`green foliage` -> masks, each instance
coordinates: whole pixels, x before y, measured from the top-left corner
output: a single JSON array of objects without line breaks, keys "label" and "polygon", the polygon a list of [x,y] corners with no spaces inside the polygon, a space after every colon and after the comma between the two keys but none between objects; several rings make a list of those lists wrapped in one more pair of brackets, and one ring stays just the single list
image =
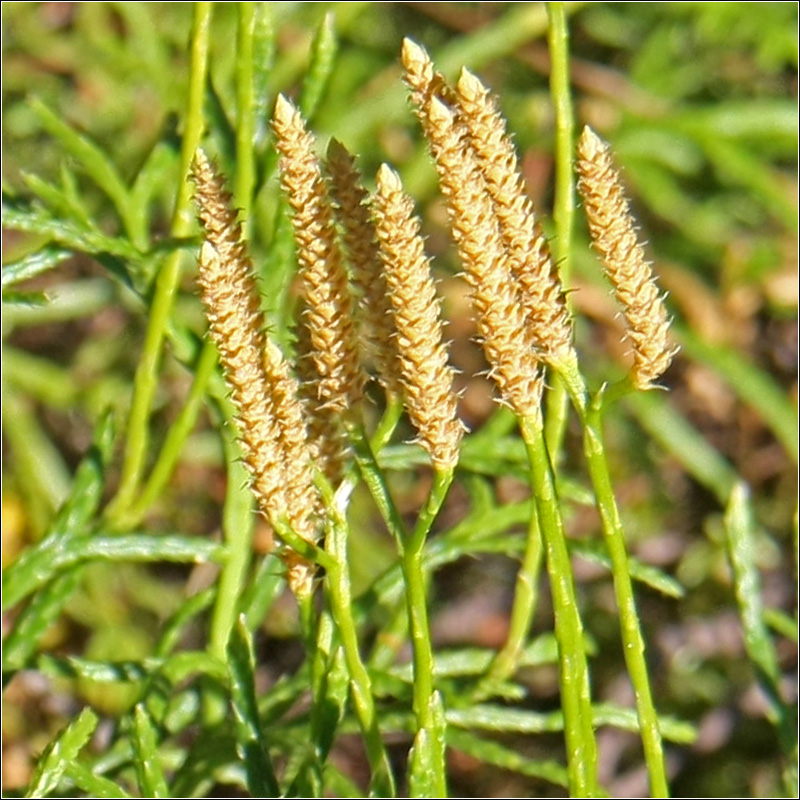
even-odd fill
[{"label": "green foliage", "polygon": [[[621,792],[627,764],[642,760],[640,720],[619,684],[636,670],[625,662],[614,594],[621,563],[638,601],[630,619],[643,629],[657,726],[668,750],[682,749],[668,776],[675,795],[797,793],[796,701],[785,684],[796,648],[796,296],[797,8],[792,3],[565,4],[570,65],[548,89],[547,43],[559,47],[542,4],[242,3],[111,3],[4,4],[3,540],[5,735],[31,765],[3,788],[30,796],[208,796],[219,793],[441,796],[495,794],[560,795],[577,781],[563,754],[569,711],[557,700],[559,658],[552,613],[569,614],[570,658],[587,663],[593,728],[614,728],[628,748],[599,791]],[[283,346],[292,340],[294,248],[267,124],[278,91],[296,97],[323,144],[333,134],[355,152],[368,177],[380,161],[392,161],[420,204],[445,299],[470,428],[455,476],[437,477],[416,529],[407,530],[433,480],[404,420],[375,396],[373,453],[362,432],[352,432],[363,476],[317,557],[325,567],[319,608],[294,604],[253,506],[232,432],[232,410],[209,343],[192,273],[197,244],[187,164],[200,140],[231,176],[273,331]],[[556,248],[569,259],[582,379],[592,394],[622,374],[614,352],[619,336],[578,209],[570,247],[565,167],[570,133],[552,107],[572,87],[575,123],[589,123],[613,144],[669,301],[682,354],[664,381],[670,391],[628,395],[595,420],[549,405],[547,443],[522,439],[512,413],[480,400],[485,392],[470,376],[485,368],[471,337],[453,252],[443,233],[434,176],[398,75],[401,37],[423,41],[448,79],[464,64],[491,84],[512,126],[537,210],[555,211]],[[530,567],[530,454],[536,452],[538,497],[548,493],[567,533],[558,568],[575,579],[574,596],[560,585],[553,601],[535,570],[527,609],[513,608],[515,577]],[[601,533],[594,505],[606,512],[616,502],[630,558]],[[584,430],[598,435],[614,494],[581,453]],[[712,713],[737,722],[720,742],[701,741]],[[591,725],[574,733],[590,758]],[[754,710],[749,689],[756,684],[766,699]],[[421,645],[414,637],[429,623],[434,635]],[[42,691],[28,681],[35,672],[48,682]],[[349,747],[360,736],[366,757]]]}]

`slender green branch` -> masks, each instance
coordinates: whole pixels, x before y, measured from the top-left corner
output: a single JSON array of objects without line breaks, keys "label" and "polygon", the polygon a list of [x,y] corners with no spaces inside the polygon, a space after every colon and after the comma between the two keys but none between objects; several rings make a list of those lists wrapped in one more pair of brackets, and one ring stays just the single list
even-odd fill
[{"label": "slender green branch", "polygon": [[529,456],[531,484],[545,545],[547,567],[550,578],[555,617],[555,633],[559,648],[561,699],[563,708],[570,791],[573,796],[594,797],[599,793],[597,775],[597,751],[593,723],[588,669],[583,639],[583,626],[579,613],[572,576],[572,570],[549,457],[546,448],[541,422],[539,418],[527,417],[521,420],[521,430]]},{"label": "slender green branch", "polygon": [[242,462],[239,446],[232,433],[233,427],[229,426],[225,439],[226,461],[228,465],[227,490],[223,514],[223,529],[225,541],[228,546],[228,556],[221,573],[211,623],[208,652],[224,661],[231,632],[238,618],[240,597],[244,587],[251,559],[254,522],[253,511],[253,497],[248,487],[248,475]]},{"label": "slender green branch", "polygon": [[287,520],[285,518],[271,520],[278,536],[285,544],[306,560],[317,564],[327,571],[333,566],[333,559],[323,548],[303,538],[295,532]]},{"label": "slender green branch", "polygon": [[348,529],[343,509],[337,508],[337,498],[345,504],[349,498],[346,492],[341,492],[332,498],[328,497],[329,521],[326,543],[326,552],[330,557],[325,584],[345,654],[345,659],[350,676],[352,701],[363,732],[368,756],[372,772],[371,784],[372,794],[381,797],[393,797],[395,793],[394,780],[386,751],[381,738],[370,676],[361,658],[354,615],[347,554]]},{"label": "slender green branch", "polygon": [[[377,473],[375,480],[380,480],[380,470],[374,457],[374,453],[379,453],[389,441],[403,413],[403,402],[401,396],[393,396],[388,399],[387,406],[373,434],[368,441],[361,430],[351,432],[350,434],[356,453],[356,463],[350,467],[342,480],[338,493],[349,498],[352,494],[364,469]],[[385,487],[377,491],[388,499],[382,501],[388,514],[391,502],[388,495],[388,491]]]},{"label": "slender green branch", "polygon": [[538,584],[542,559],[542,538],[534,506],[531,512],[524,556],[516,578],[515,591],[508,636],[505,644],[495,657],[486,675],[473,692],[473,702],[480,702],[493,694],[495,686],[512,676],[517,667],[528,636],[538,600]]},{"label": "slender green branch", "polygon": [[297,595],[301,634],[305,648],[307,662],[310,666],[311,714],[312,722],[311,729],[312,748],[309,757],[305,759],[292,787],[292,795],[315,797],[319,796],[323,785],[322,770],[327,753],[322,741],[324,734],[318,723],[319,712],[325,707],[326,701],[327,683],[325,679],[327,663],[325,641],[318,613],[315,607],[313,592]]},{"label": "slender green branch", "polygon": [[[114,519],[127,509],[133,501],[144,466],[149,442],[149,415],[158,380],[158,368],[162,347],[178,286],[183,252],[177,249],[167,259],[158,273],[142,357],[136,372],[119,491],[109,510],[109,516]],[[212,2],[199,2],[195,5],[191,45],[190,77],[185,126],[181,151],[181,164],[176,202],[170,232],[173,237],[184,237],[191,233],[193,222],[192,189],[186,177],[203,132],[203,104],[208,64]]]},{"label": "slender green branch", "polygon": [[[436,723],[434,716],[434,687],[433,683],[434,665],[431,637],[427,611],[427,595],[423,553],[427,536],[440,510],[453,479],[453,470],[436,470],[431,490],[419,516],[413,532],[409,535],[389,493],[382,473],[361,427],[352,425],[350,434],[360,471],[388,526],[395,536],[401,555],[401,565],[407,590],[407,608],[414,655],[414,708],[418,730],[425,730],[433,737]],[[431,776],[435,795],[444,797],[447,792],[443,761],[433,765],[435,774]]]},{"label": "slender green branch", "polygon": [[434,469],[433,483],[427,499],[420,512],[413,532],[404,549],[415,553],[422,551],[428,535],[446,497],[454,475],[454,468],[446,469]]},{"label": "slender green branch", "polygon": [[402,415],[404,409],[402,397],[398,395],[392,395],[387,400],[387,406],[370,440],[370,447],[373,453],[379,453],[389,441]]},{"label": "slender green branch", "polygon": [[237,103],[236,154],[236,169],[234,193],[236,204],[239,209],[244,240],[249,241],[253,215],[251,209],[255,177],[254,133],[255,129],[254,112],[255,107],[254,94],[254,34],[256,22],[256,2],[239,2],[238,9],[236,76]]},{"label": "slender green branch", "polygon": [[611,558],[614,587],[619,614],[624,657],[634,690],[641,735],[649,776],[652,797],[669,797],[663,749],[658,717],[652,697],[648,672],[644,655],[645,647],[640,628],[631,579],[624,533],[614,495],[604,449],[601,424],[602,398],[598,396],[591,403],[586,414],[584,434],[584,448],[609,553]]},{"label": "slender green branch", "polygon": [[384,521],[397,542],[400,552],[404,548],[407,535],[405,525],[391,497],[382,472],[376,460],[362,425],[354,424],[348,427],[348,432],[360,473],[369,490]]},{"label": "slender green branch", "polygon": [[614,494],[605,453],[601,421],[603,410],[617,398],[631,391],[632,387],[627,379],[611,386],[608,391],[601,391],[587,404],[585,387],[576,364],[562,365],[561,375],[580,417],[584,430],[584,450],[600,516],[605,540],[611,559],[615,595],[620,617],[620,625],[624,656],[634,690],[641,735],[649,775],[652,797],[668,797],[668,792],[663,751],[657,713],[653,702],[644,650],[644,644],[634,597],[624,533]]},{"label": "slender green branch", "polygon": [[[571,273],[571,252],[575,205],[574,200],[574,174],[572,164],[574,148],[574,120],[570,87],[568,31],[565,4],[561,2],[547,2],[548,42],[550,53],[550,91],[555,113],[555,189],[553,215],[555,226],[554,255],[559,268],[562,287],[569,288]],[[547,394],[546,430],[545,435],[549,451],[553,459],[560,452],[567,421],[568,399],[566,390],[558,376],[553,375],[553,390]]]},{"label": "slender green branch", "polygon": [[551,65],[550,72],[550,88],[555,114],[556,137],[555,142],[555,193],[553,217],[556,228],[556,237],[554,243],[554,254],[560,270],[563,286],[569,286],[571,245],[575,209],[574,198],[574,174],[572,164],[574,148],[574,120],[570,88],[568,33],[564,2],[547,2],[547,8],[549,21],[548,38]]},{"label": "slender green branch", "polygon": [[[427,592],[423,553],[426,540],[433,523],[441,508],[453,479],[454,469],[437,469],[434,473],[433,485],[413,532],[406,542],[401,553],[402,568],[407,590],[406,595],[414,662],[413,705],[418,731],[423,730],[429,732],[428,745],[433,750],[431,742],[436,730],[434,695],[434,658],[427,609]],[[434,773],[429,779],[433,797],[447,797],[447,792],[444,762],[431,759],[429,766]]]},{"label": "slender green branch", "polygon": [[170,427],[163,445],[142,491],[138,498],[120,520],[122,527],[135,525],[163,492],[183,451],[184,446],[195,425],[199,413],[205,400],[207,389],[217,363],[217,352],[212,342],[206,340],[194,369],[194,380],[182,407],[175,421]]}]

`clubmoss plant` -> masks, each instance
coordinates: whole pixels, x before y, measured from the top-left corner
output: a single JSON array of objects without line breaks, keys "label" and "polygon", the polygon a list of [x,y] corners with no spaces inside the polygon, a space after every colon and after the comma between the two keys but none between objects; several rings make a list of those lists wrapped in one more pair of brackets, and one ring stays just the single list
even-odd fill
[{"label": "clubmoss plant", "polygon": [[378,172],[374,203],[377,232],[397,334],[394,342],[398,353],[407,410],[424,446],[436,467],[446,470],[455,469],[464,426],[457,417],[457,398],[453,389],[453,369],[447,365],[447,353],[442,338],[442,327],[439,308],[417,221],[413,216],[413,203],[403,191],[399,176],[385,164]]},{"label": "clubmoss plant", "polygon": [[[663,494],[621,509],[614,492],[618,474],[636,469],[637,487],[650,448],[616,450],[603,436],[613,426],[614,442],[652,439],[726,510],[717,539],[693,544],[674,572],[721,563],[723,539],[733,572],[727,604],[741,608],[743,640],[788,765],[796,763],[797,735],[775,631],[792,632],[792,621],[761,601],[758,558],[776,553],[779,542],[757,514],[764,500],[679,412],[682,393],[648,390],[681,381],[681,371],[665,376],[679,340],[686,358],[718,372],[796,457],[796,413],[762,372],[682,325],[678,281],[669,310],[638,236],[610,147],[587,127],[578,143],[570,92],[584,92],[579,113],[617,144],[668,141],[727,176],[726,199],[738,181],[786,214],[785,188],[755,168],[760,147],[736,86],[735,109],[700,109],[694,72],[683,107],[676,73],[667,117],[656,102],[638,119],[632,81],[619,73],[621,116],[596,112],[610,75],[570,60],[567,21],[586,4],[494,4],[488,24],[449,39],[435,62],[411,39],[365,84],[382,55],[349,35],[338,58],[337,25],[357,32],[360,14],[384,16],[390,4],[338,4],[309,44],[298,35],[319,4],[254,4],[194,4],[187,81],[170,79],[181,63],[155,21],[190,21],[182,4],[88,3],[59,7],[76,25],[41,25],[54,13],[47,3],[3,5],[23,54],[6,79],[47,60],[50,44],[81,41],[130,89],[141,71],[163,114],[183,106],[177,129],[151,130],[143,113],[118,147],[101,138],[132,127],[111,116],[69,125],[70,108],[12,101],[8,132],[42,130],[68,153],[55,178],[9,174],[24,193],[4,195],[3,220],[32,249],[3,269],[4,329],[51,322],[67,333],[54,361],[12,333],[3,346],[3,406],[13,499],[30,495],[21,535],[31,539],[3,575],[4,679],[16,682],[5,698],[51,723],[51,705],[30,694],[32,673],[91,707],[66,720],[18,793],[33,796],[437,797],[496,792],[491,768],[513,773],[526,793],[588,797],[620,793],[603,751],[609,727],[627,740],[625,758],[656,798],[668,796],[668,763],[679,786],[690,785],[666,749],[691,743],[693,727],[661,711],[679,708],[680,658],[652,680],[653,609],[679,600],[684,589],[673,575],[628,555],[642,529],[657,531]],[[548,129],[525,129],[519,156],[511,130],[545,104],[534,73],[527,101],[506,106],[496,58],[546,36],[549,64],[535,47],[524,52],[548,74],[553,126],[553,221],[532,204],[523,176],[531,152],[544,161],[550,146]],[[671,216],[669,180],[684,181],[675,157],[647,161],[639,147],[634,163],[642,202],[676,229],[671,251],[718,256],[703,231]],[[615,290],[632,355],[619,370],[589,348],[594,323],[578,318],[605,273]],[[67,411],[71,420],[98,418],[91,445],[73,474],[48,430]],[[475,594],[449,593],[454,581],[485,594],[484,559],[491,558],[498,600],[486,625],[471,617]],[[652,46],[635,73],[646,85],[661,86]],[[75,87],[104,88],[102,69],[76,73]],[[621,676],[630,683],[631,703],[609,699]],[[81,253],[50,298],[56,266]],[[642,16],[637,8],[607,4],[602,14]],[[472,400],[483,391],[497,401],[484,412]],[[15,526],[4,497],[4,544]],[[739,243],[740,224],[726,220],[726,238]],[[130,350],[139,332],[143,348],[134,370]],[[690,13],[662,17],[683,31]],[[49,272],[33,292],[15,285]],[[786,771],[786,794],[796,797],[796,774]],[[717,601],[723,574],[705,581]],[[68,446],[90,441],[79,424]],[[447,4],[428,4],[447,23]],[[705,22],[727,4],[707,4]],[[594,564],[592,581],[574,562]],[[770,106],[771,125],[789,124]],[[46,635],[57,620],[57,649]],[[117,410],[97,413],[110,396]],[[639,610],[641,584],[652,590]]]},{"label": "clubmoss plant", "polygon": [[[441,333],[438,305],[412,204],[393,169],[382,165],[372,201],[374,224],[365,213],[365,195],[353,160],[339,142],[329,148],[330,195],[301,115],[279,95],[273,120],[284,188],[290,204],[305,304],[299,339],[300,373],[304,380],[304,406],[298,401],[299,389],[274,344],[264,334],[244,247],[226,193],[201,151],[194,162],[198,202],[207,237],[200,256],[200,278],[211,327],[237,405],[246,459],[253,475],[256,495],[272,520],[306,500],[304,511],[285,514],[296,533],[307,540],[310,513],[330,514],[329,551],[347,559],[340,502],[350,496],[352,477],[342,485],[341,500],[313,498],[309,463],[313,453],[319,471],[336,485],[341,480],[345,434],[352,440],[359,467],[398,542],[408,594],[408,621],[414,645],[414,709],[418,727],[408,778],[415,793],[445,793],[442,706],[435,691],[421,547],[455,474],[463,430]],[[528,454],[534,506],[511,635],[475,697],[483,697],[513,672],[536,598],[526,587],[537,579],[543,541],[553,597],[570,789],[577,795],[599,795],[595,726],[583,630],[541,410],[546,363],[563,376],[586,429],[586,451],[612,558],[629,662],[654,790],[666,791],[659,730],[650,694],[621,528],[603,457],[597,402],[587,400],[572,341],[572,323],[544,235],[526,196],[505,124],[479,79],[464,70],[455,90],[449,87],[420,46],[406,39],[402,48],[407,81],[435,162],[460,258],[471,289],[482,344],[501,398],[517,416]],[[632,230],[630,214],[605,149],[593,134],[585,132],[580,147],[581,184],[593,237],[626,310],[635,350],[632,385],[646,389],[670,363],[666,313]],[[406,409],[435,470],[434,488],[413,534],[401,522],[358,418],[364,372],[359,364],[351,290],[334,226],[335,208],[380,351],[378,360],[390,401],[395,383],[387,377],[394,361],[398,366]],[[373,702],[361,706],[360,720],[370,742],[375,779],[386,785],[385,755],[377,740]],[[333,588],[334,616],[342,632],[351,628],[347,587]],[[311,567],[296,553],[288,562],[292,586],[303,572],[302,594],[310,594]],[[358,675],[362,671],[354,639],[345,648]],[[371,693],[365,672],[356,684]],[[308,444],[305,421],[313,432],[314,444]],[[378,319],[391,306],[390,320]],[[376,274],[379,254],[384,276]],[[337,559],[335,573],[347,568]]]},{"label": "clubmoss plant", "polygon": [[655,282],[651,266],[646,261],[643,247],[636,235],[633,218],[619,176],[612,163],[608,147],[587,125],[579,140],[577,169],[581,177],[578,187],[584,201],[584,207],[594,245],[602,259],[607,276],[613,285],[617,299],[623,307],[633,351],[633,363],[629,377],[636,388],[646,391],[666,371],[676,352],[670,341],[669,320],[662,296]]},{"label": "clubmoss plant", "polygon": [[352,300],[321,166],[313,150],[314,142],[300,114],[287,99],[279,94],[275,107],[273,122],[277,148],[282,153],[281,168],[282,182],[293,211],[292,219],[307,311],[306,320],[313,349],[312,354],[319,376],[317,399],[320,404],[339,414],[356,414],[360,400],[364,376],[360,369],[354,325]]},{"label": "clubmoss plant", "polygon": [[[298,535],[312,543],[318,538],[319,528],[311,513],[318,503],[311,465],[311,451],[299,400],[299,388],[279,350],[266,336],[264,319],[259,308],[249,255],[222,179],[200,149],[195,156],[192,175],[197,187],[195,196],[206,237],[199,256],[199,279],[213,340],[217,346],[228,383],[231,387],[246,463],[253,479],[252,487],[261,509],[277,529],[284,516]],[[313,570],[308,563],[291,553],[288,557],[291,585],[298,594],[309,594]]]},{"label": "clubmoss plant", "polygon": [[391,298],[387,288],[377,239],[370,215],[367,190],[364,186],[354,158],[339,140],[331,139],[327,150],[326,167],[330,178],[331,192],[335,213],[342,230],[342,237],[352,271],[354,287],[360,298],[359,307],[365,354],[374,361],[377,377],[391,397],[401,393],[395,350],[391,343],[395,333]]},{"label": "clubmoss plant", "polygon": [[506,124],[489,92],[475,75],[464,69],[457,84],[458,114],[467,128],[469,143],[475,154],[489,194],[492,200],[511,275],[518,285],[526,316],[526,324],[532,335],[540,358],[545,361],[574,361],[571,319],[566,307],[563,290],[542,228],[534,214],[533,206],[521,177],[513,144],[506,130]]}]

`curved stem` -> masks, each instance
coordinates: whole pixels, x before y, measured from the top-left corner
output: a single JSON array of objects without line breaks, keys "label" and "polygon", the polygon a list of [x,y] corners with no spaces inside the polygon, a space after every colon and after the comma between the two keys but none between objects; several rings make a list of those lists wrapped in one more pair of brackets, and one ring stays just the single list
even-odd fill
[{"label": "curved stem", "polygon": [[480,702],[493,694],[496,686],[513,675],[517,667],[528,636],[538,600],[538,584],[543,553],[542,538],[534,506],[531,510],[525,550],[522,562],[516,578],[515,591],[508,636],[505,644],[495,657],[486,675],[477,686],[472,698],[474,702]]},{"label": "curved stem", "polygon": [[120,520],[120,524],[124,527],[135,525],[159,497],[165,488],[183,451],[185,443],[192,431],[206,396],[206,391],[217,363],[217,352],[211,340],[207,340],[204,344],[194,368],[194,380],[182,407],[175,421],[170,427],[165,440],[140,495]]},{"label": "curved stem", "polygon": [[329,502],[330,518],[326,542],[326,551],[330,557],[325,584],[330,600],[332,614],[336,622],[344,650],[345,659],[350,677],[350,685],[353,704],[363,733],[369,762],[372,771],[371,788],[373,796],[392,797],[395,793],[394,781],[388,757],[381,738],[370,676],[361,657],[353,610],[347,552],[348,529],[343,510],[337,507],[336,498],[340,497],[346,501],[347,495],[337,495]]},{"label": "curved stem", "polygon": [[402,397],[398,395],[388,395],[385,410],[377,426],[370,439],[370,447],[374,453],[379,453],[389,441],[402,415],[404,409]]},{"label": "curved stem", "polygon": [[[109,517],[119,517],[132,503],[144,466],[149,440],[149,415],[158,380],[158,368],[162,347],[179,282],[182,251],[177,249],[167,259],[157,276],[143,352],[136,372],[119,490],[109,510]],[[197,2],[194,9],[194,20],[191,38],[191,56],[189,90],[186,115],[186,122],[181,151],[181,165],[177,196],[170,234],[178,239],[191,233],[193,223],[192,188],[186,177],[203,132],[203,105],[208,63],[212,2]]]}]

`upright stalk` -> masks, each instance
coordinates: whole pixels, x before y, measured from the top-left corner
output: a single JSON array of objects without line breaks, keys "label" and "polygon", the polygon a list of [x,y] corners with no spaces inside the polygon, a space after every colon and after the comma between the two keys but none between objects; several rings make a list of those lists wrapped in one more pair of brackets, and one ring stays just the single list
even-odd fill
[{"label": "upright stalk", "polygon": [[[560,273],[561,285],[568,288],[570,284],[571,270],[570,258],[575,206],[574,201],[573,143],[574,139],[574,120],[570,87],[568,30],[564,2],[547,2],[548,24],[548,43],[550,55],[550,90],[555,116],[555,189],[553,217],[556,231],[553,243],[554,254]],[[568,406],[568,393],[556,373],[554,377],[552,391],[547,393],[546,438],[549,451],[554,458],[560,452],[566,425]]]},{"label": "upright stalk", "polygon": [[624,657],[633,687],[642,741],[649,777],[651,797],[669,797],[662,742],[658,718],[651,692],[648,670],[644,655],[645,647],[641,632],[630,573],[624,533],[616,503],[605,454],[601,427],[602,397],[598,396],[591,403],[586,413],[584,432],[584,449],[600,515],[606,543],[611,559],[615,596],[619,615]]},{"label": "upright stalk", "polygon": [[658,717],[652,697],[648,672],[644,653],[645,647],[638,616],[630,573],[624,531],[617,506],[606,457],[602,428],[602,412],[620,394],[631,391],[631,385],[627,380],[613,386],[587,401],[586,389],[576,364],[564,365],[561,377],[568,390],[583,427],[583,444],[605,541],[610,555],[615,595],[620,621],[620,627],[625,661],[634,691],[641,736],[653,797],[668,797],[668,791],[663,750]]},{"label": "upright stalk", "polygon": [[559,650],[559,675],[564,722],[570,792],[575,797],[595,797],[599,795],[597,772],[597,750],[594,732],[588,669],[583,638],[583,628],[572,578],[572,569],[556,492],[550,459],[547,451],[540,417],[526,416],[519,421],[529,458],[531,485],[545,546],[547,568],[550,579],[555,618],[555,633]]},{"label": "upright stalk", "polygon": [[223,531],[229,554],[221,573],[211,623],[209,652],[224,661],[231,632],[238,616],[240,597],[251,559],[254,522],[253,511],[253,496],[247,487],[248,476],[242,463],[239,446],[229,428],[225,440],[226,460],[228,471],[226,495],[223,516]]},{"label": "upright stalk", "polygon": [[[423,559],[425,541],[434,521],[443,503],[453,479],[454,469],[435,469],[433,485],[413,531],[406,541],[401,553],[402,568],[407,590],[408,619],[413,647],[414,673],[413,692],[413,707],[417,723],[417,730],[428,732],[428,747],[433,749],[436,736],[436,722],[434,712],[434,658],[427,609],[426,578]],[[447,797],[447,790],[443,759],[431,758],[434,774],[429,784],[432,797]]]},{"label": "upright stalk", "polygon": [[252,2],[239,2],[238,9],[236,75],[237,107],[236,152],[236,170],[234,188],[235,203],[239,209],[244,240],[249,241],[252,222],[251,206],[255,179],[254,133],[255,129],[254,112],[256,105],[254,94],[254,33],[256,18],[256,4]]},{"label": "upright stalk", "polygon": [[328,665],[325,631],[316,608],[313,593],[296,593],[298,608],[301,634],[304,644],[307,662],[310,666],[311,720],[311,751],[305,759],[289,792],[293,795],[317,797],[322,790],[323,784],[322,772],[328,749],[322,744],[327,732],[320,730],[319,717],[326,705],[327,682],[326,677]]},{"label": "upright stalk", "polygon": [[[427,594],[424,564],[424,546],[433,523],[441,508],[453,479],[454,468],[437,468],[434,472],[433,485],[412,533],[408,533],[388,491],[383,475],[375,460],[362,427],[353,425],[349,430],[360,471],[388,527],[395,537],[400,552],[401,566],[407,590],[407,611],[413,649],[414,670],[413,691],[413,705],[418,731],[427,731],[431,738],[435,735],[434,702],[434,661],[431,636],[427,610]],[[431,796],[446,797],[446,779],[443,760],[433,760],[434,774],[430,776],[429,786],[433,789]]]},{"label": "upright stalk", "polygon": [[574,174],[572,165],[574,149],[574,119],[570,87],[568,30],[564,2],[547,2],[548,22],[548,42],[550,54],[550,89],[555,115],[555,191],[553,217],[556,228],[556,235],[553,245],[554,256],[559,267],[562,285],[569,286],[571,269],[570,258],[575,206],[574,199]]}]

